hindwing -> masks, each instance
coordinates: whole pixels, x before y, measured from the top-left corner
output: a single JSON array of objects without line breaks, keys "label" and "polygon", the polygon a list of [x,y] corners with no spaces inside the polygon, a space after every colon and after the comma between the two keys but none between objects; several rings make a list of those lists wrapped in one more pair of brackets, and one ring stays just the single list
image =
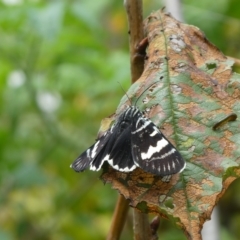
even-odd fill
[{"label": "hindwing", "polygon": [[134,163],[139,167],[148,172],[161,176],[171,175],[182,171],[185,166],[185,162],[178,151],[176,149],[167,139],[161,132],[155,124],[149,119],[141,115],[141,116],[133,119],[131,134],[131,138],[132,154]]}]

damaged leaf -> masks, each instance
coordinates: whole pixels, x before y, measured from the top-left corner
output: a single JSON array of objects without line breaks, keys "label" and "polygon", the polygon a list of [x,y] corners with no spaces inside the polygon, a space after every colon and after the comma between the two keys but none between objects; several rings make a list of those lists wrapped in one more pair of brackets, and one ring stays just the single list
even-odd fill
[{"label": "damaged leaf", "polygon": [[[201,31],[196,27],[181,23],[161,11],[157,11],[149,16],[145,24],[145,30],[148,40],[148,45],[144,71],[141,77],[128,91],[128,95],[134,104],[137,97],[143,93],[137,104],[141,110],[149,109],[148,116],[161,130],[179,151],[187,163],[186,169],[180,174],[173,175],[170,182],[163,182],[160,178],[137,169],[130,173],[119,172],[109,167],[104,169],[102,176],[103,181],[109,183],[130,201],[131,205],[145,212],[155,212],[170,219],[183,229],[188,239],[201,239],[201,230],[204,222],[209,219],[212,211],[219,199],[234,180],[240,176],[239,166],[240,158],[240,78],[238,74],[232,72],[233,62],[221,53],[214,45],[209,42]],[[129,103],[126,96],[124,96],[118,109],[118,114],[122,112]],[[154,86],[143,94],[145,88],[156,82]],[[235,116],[229,121],[223,121],[229,116]]]}]

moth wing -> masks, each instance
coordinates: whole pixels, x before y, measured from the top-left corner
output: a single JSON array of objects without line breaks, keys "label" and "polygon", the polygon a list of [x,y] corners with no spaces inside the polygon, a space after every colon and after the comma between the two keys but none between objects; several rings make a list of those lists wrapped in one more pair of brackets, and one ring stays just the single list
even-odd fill
[{"label": "moth wing", "polygon": [[133,161],[132,157],[131,148],[131,125],[127,123],[125,127],[118,128],[118,131],[114,134],[116,137],[114,144],[107,159],[110,165],[115,169],[122,172],[129,172],[135,169],[137,167],[136,166]]},{"label": "moth wing", "polygon": [[97,171],[101,168],[102,164],[98,163],[98,161],[95,161],[95,166],[92,166],[93,161],[97,158],[97,156],[101,155],[106,151],[104,151],[112,133],[111,132],[112,128],[109,130],[101,137],[89,148],[78,157],[70,166],[72,168],[77,172],[81,172],[85,170],[85,169],[89,167],[93,170]]},{"label": "moth wing", "polygon": [[160,131],[157,127],[151,120],[144,117],[141,117],[135,121],[132,125],[131,138],[132,154],[134,163],[145,171],[157,175],[162,176],[171,175],[182,171],[185,167],[185,162],[178,151],[176,149],[166,138]]},{"label": "moth wing", "polygon": [[111,129],[104,135],[100,138],[88,149],[84,152],[75,160],[71,166],[75,171],[79,172],[83,171],[87,168],[90,167],[91,170],[96,171],[100,170],[104,162],[107,161],[113,168],[117,170],[126,172],[131,171],[136,168],[132,158],[131,151],[131,127],[130,123],[121,119],[121,120],[111,127]]}]

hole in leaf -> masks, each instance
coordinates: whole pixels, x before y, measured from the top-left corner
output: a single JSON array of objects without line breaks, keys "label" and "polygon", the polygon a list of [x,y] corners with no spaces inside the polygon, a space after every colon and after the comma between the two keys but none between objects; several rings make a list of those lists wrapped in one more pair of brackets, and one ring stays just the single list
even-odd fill
[{"label": "hole in leaf", "polygon": [[207,63],[206,65],[208,69],[208,70],[213,69],[215,69],[217,67],[216,63]]},{"label": "hole in leaf", "polygon": [[234,64],[232,68],[234,72],[240,73],[240,67],[235,65]]},{"label": "hole in leaf", "polygon": [[165,201],[164,205],[169,208],[171,209],[175,208],[174,207],[172,199],[169,199]]},{"label": "hole in leaf", "polygon": [[143,202],[138,203],[136,207],[137,208],[144,213],[145,211],[145,214],[148,210],[147,203],[145,201],[141,201]]},{"label": "hole in leaf", "polygon": [[146,97],[142,100],[143,104],[145,104],[149,102],[149,98],[147,97]]}]

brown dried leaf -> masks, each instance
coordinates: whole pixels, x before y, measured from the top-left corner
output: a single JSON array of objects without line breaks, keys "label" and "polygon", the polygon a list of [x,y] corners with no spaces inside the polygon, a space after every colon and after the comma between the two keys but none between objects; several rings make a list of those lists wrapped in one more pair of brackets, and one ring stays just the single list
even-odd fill
[{"label": "brown dried leaf", "polygon": [[[181,23],[166,14],[159,11],[150,15],[147,20],[145,29],[149,43],[144,72],[141,77],[131,88],[128,92],[128,96],[139,95],[150,85],[157,82],[153,87],[144,93],[138,102],[141,109],[151,108],[149,116],[161,129],[161,130],[178,149],[187,163],[186,169],[180,174],[174,175],[169,183],[162,182],[160,178],[144,172],[140,168],[131,173],[122,173],[109,168],[105,170],[102,176],[103,181],[109,183],[122,194],[131,201],[131,205],[143,211],[156,212],[165,217],[171,219],[184,230],[189,239],[201,239],[201,231],[203,223],[209,218],[214,207],[227,188],[240,174],[239,166],[240,156],[240,123],[238,118],[234,121],[225,121],[216,128],[215,124],[222,121],[230,114],[240,115],[240,77],[230,69],[233,63],[229,60],[213,45],[207,40],[202,32],[196,27]],[[120,113],[126,106],[127,99],[125,95],[118,110]]]}]

